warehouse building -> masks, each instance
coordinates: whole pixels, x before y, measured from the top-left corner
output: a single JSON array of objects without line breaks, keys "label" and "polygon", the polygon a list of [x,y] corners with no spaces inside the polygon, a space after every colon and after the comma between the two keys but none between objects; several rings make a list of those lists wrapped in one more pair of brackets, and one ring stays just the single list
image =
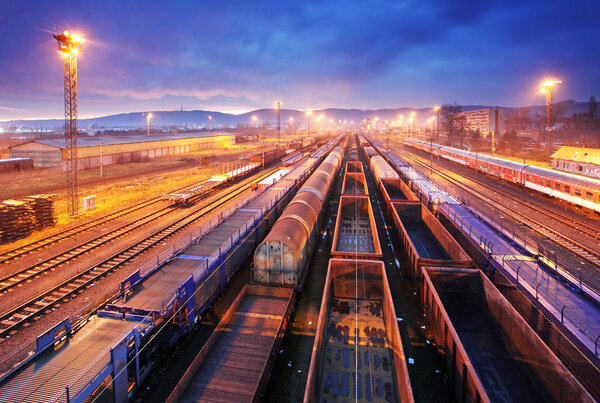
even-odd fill
[{"label": "warehouse building", "polygon": [[595,178],[600,178],[600,149],[596,149],[576,147],[563,146],[551,156],[551,159],[553,168],[563,171],[579,174]]},{"label": "warehouse building", "polygon": [[[78,140],[78,151],[79,169],[87,169],[100,167],[101,163],[105,165],[147,161],[151,159],[205,150],[215,150],[235,144],[235,134],[231,133],[212,132],[208,133],[190,133],[160,136],[130,136],[108,137],[83,137]],[[66,170],[66,152],[64,139],[53,139],[49,140],[35,140],[10,147],[10,158],[31,158],[35,168],[45,168],[61,166]]]}]

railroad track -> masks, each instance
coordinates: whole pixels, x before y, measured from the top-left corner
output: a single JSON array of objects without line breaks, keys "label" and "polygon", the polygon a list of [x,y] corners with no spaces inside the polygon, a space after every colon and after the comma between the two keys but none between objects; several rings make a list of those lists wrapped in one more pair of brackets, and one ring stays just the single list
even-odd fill
[{"label": "railroad track", "polygon": [[[530,217],[514,208],[508,206],[494,200],[467,186],[438,169],[432,168],[436,173],[459,188],[471,194],[494,207],[494,208],[528,226],[543,236],[548,238],[557,244],[567,249],[595,267],[600,267],[600,253],[572,239],[558,231]],[[428,169],[429,165],[414,157],[396,148],[396,151],[401,153],[407,158]],[[532,208],[515,197],[515,201],[530,208]],[[554,219],[556,214],[546,212],[546,215]],[[594,288],[596,287],[591,284],[587,284]],[[577,230],[574,226],[573,229]]]},{"label": "railroad track", "polygon": [[[214,199],[195,209],[182,219],[155,232],[147,238],[125,248],[100,262],[21,304],[0,315],[0,343],[16,333],[21,326],[33,320],[37,320],[50,311],[69,301],[104,276],[117,270],[154,246],[163,242],[173,235],[181,231],[217,207],[229,201],[248,189],[256,178],[249,178],[241,183],[236,189],[221,197],[215,195]],[[263,180],[278,169],[274,168],[260,175],[258,180]]]},{"label": "railroad track", "polygon": [[[104,224],[158,203],[162,201],[162,195],[131,206],[89,221],[81,225],[67,229],[43,239],[25,245],[0,254],[0,266],[16,260],[30,253],[41,250],[55,244],[59,243]],[[197,186],[197,184],[185,186],[172,191],[176,192]],[[207,180],[209,176],[200,180],[200,182]]]},{"label": "railroad track", "polygon": [[[574,218],[563,215],[541,204],[529,199],[526,203],[527,207],[534,208],[537,212],[562,224],[571,228],[572,230],[584,233],[586,236],[600,241],[600,228],[589,225],[582,221],[578,221]],[[516,201],[522,204],[525,204],[518,199],[521,192],[520,190],[514,190],[512,186],[502,187],[495,184],[498,182],[497,178],[492,178],[491,182],[496,191],[505,193],[508,188],[513,196],[517,197]],[[472,171],[473,175],[468,175],[468,179],[484,187],[490,188],[490,183],[484,181],[476,177],[476,173]],[[421,165],[426,164],[422,161],[420,161]]]}]

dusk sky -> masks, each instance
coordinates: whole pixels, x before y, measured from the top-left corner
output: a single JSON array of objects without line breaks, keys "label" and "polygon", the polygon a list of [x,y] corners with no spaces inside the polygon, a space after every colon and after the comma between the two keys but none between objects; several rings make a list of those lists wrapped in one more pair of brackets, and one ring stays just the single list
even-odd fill
[{"label": "dusk sky", "polygon": [[592,94],[600,98],[600,4],[599,0],[550,1],[426,1],[239,1],[46,1],[0,0],[0,120],[30,118],[63,118],[62,61],[51,33],[69,30],[87,38],[79,62],[79,115],[83,117],[148,110],[204,109],[235,113],[272,106],[274,100],[280,100],[284,108],[302,109],[332,107],[369,109],[403,107],[423,107],[446,103],[510,106],[543,105],[544,99],[538,84],[546,77],[557,77],[565,82],[555,91],[555,100],[587,101]]}]

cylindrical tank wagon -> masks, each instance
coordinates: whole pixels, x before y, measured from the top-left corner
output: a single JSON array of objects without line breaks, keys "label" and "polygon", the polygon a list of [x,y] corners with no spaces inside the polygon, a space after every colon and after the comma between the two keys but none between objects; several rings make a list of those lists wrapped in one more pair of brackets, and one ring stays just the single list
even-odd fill
[{"label": "cylindrical tank wagon", "polygon": [[304,281],[307,265],[318,235],[322,220],[324,206],[328,199],[333,183],[342,163],[344,151],[339,145],[330,154],[299,190],[296,195],[288,205],[269,233],[255,250],[253,280],[258,283],[301,287]]}]

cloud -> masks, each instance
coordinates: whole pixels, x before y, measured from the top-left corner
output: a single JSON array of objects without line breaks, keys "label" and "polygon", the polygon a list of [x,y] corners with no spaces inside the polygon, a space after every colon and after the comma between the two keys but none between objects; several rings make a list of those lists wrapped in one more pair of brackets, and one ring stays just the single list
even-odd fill
[{"label": "cloud", "polygon": [[364,1],[244,2],[240,1],[204,2],[181,0],[165,6],[162,1],[113,1],[74,3],[66,0],[29,2],[26,9],[20,1],[2,2],[0,32],[4,39],[0,44],[0,91],[5,105],[34,114],[38,109],[59,111],[62,94],[62,65],[50,32],[66,29],[83,33],[88,40],[79,61],[80,108],[90,114],[156,108],[179,99],[195,107],[224,106],[242,109],[270,105],[276,97],[292,108],[327,106],[366,108],[427,105],[448,102],[518,105],[527,100],[528,89],[546,72],[560,75],[566,84],[556,98],[588,99],[590,93],[600,93],[600,82],[596,70],[600,57],[594,50],[600,39],[595,16],[600,12],[599,3],[575,0],[566,7],[559,3],[471,1]]}]

